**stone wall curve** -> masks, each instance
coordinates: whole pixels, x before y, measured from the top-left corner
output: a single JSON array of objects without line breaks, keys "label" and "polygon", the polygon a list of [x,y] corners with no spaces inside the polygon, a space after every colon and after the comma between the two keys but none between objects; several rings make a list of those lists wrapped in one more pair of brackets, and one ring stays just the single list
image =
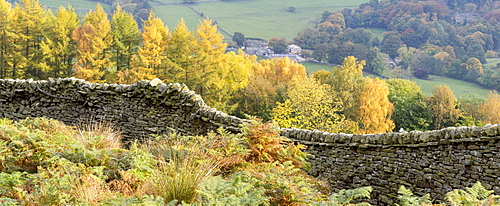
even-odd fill
[{"label": "stone wall curve", "polygon": [[[334,191],[341,189],[349,189],[365,186],[373,186],[372,202],[381,205],[394,205],[399,186],[404,185],[414,191],[418,195],[431,194],[432,198],[442,200],[444,194],[454,189],[462,189],[480,181],[488,189],[500,194],[500,125],[487,125],[483,127],[456,127],[424,132],[415,131],[374,134],[337,134],[292,128],[283,128],[280,134],[308,146],[307,151],[315,156],[309,160],[313,166],[309,173],[328,182]],[[111,122],[122,131],[128,139],[146,138],[151,134],[160,134],[175,132],[185,135],[202,135],[221,127],[233,132],[239,132],[239,125],[247,121],[224,113],[206,105],[201,97],[182,84],[174,83],[166,84],[157,79],[150,81],[140,81],[132,85],[91,83],[74,78],[35,81],[31,80],[22,80],[0,79],[0,118],[6,117],[15,120],[23,119],[27,117],[47,117],[56,119],[72,126],[83,121],[106,121]]]}]

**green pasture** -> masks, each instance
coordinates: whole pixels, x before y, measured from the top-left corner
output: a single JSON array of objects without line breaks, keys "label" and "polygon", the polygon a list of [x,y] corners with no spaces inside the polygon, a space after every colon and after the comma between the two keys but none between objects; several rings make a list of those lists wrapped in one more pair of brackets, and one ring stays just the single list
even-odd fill
[{"label": "green pasture", "polygon": [[185,21],[187,27],[194,31],[196,31],[195,30],[199,24],[199,20],[203,18],[199,16],[189,8],[183,5],[169,5],[167,6],[162,6],[161,9],[156,7],[154,7],[154,12],[157,17],[161,18],[164,22],[169,28],[170,31],[174,30],[174,29],[178,24],[181,18]]},{"label": "green pasture", "polygon": [[[314,26],[315,22],[324,11],[338,11],[344,8],[354,8],[369,0],[339,0],[335,1],[323,0],[310,1],[296,0],[246,0],[224,1],[216,1],[208,3],[203,3],[204,0],[200,0],[201,3],[189,4],[196,10],[203,13],[207,17],[218,22],[219,25],[229,33],[239,32],[243,33],[246,37],[250,37],[268,39],[272,37],[284,37],[288,40],[292,40],[297,34],[300,31],[307,27]],[[180,18],[184,18],[186,24],[191,30],[195,30],[201,17],[185,5],[157,5],[160,3],[171,3],[182,2],[182,0],[155,0],[150,2],[156,15],[164,21],[168,27],[173,28],[177,25]],[[71,0],[67,1],[57,0],[41,0],[40,2],[46,6],[55,8],[61,5],[66,6],[71,5],[81,13],[94,8],[97,2],[85,0]],[[295,12],[286,12],[287,7],[296,7]],[[103,4],[104,8],[109,11],[110,5]]]},{"label": "green pasture", "polygon": [[[96,5],[100,2],[95,1],[85,0],[69,0],[65,1],[59,0],[39,0],[42,5],[46,6],[46,7],[54,9],[63,6],[67,8],[71,6],[75,9],[76,13],[77,13],[83,16],[90,10],[94,10]],[[111,7],[110,5],[101,3],[101,4],[106,11],[109,12],[111,11]]]},{"label": "green pasture", "polygon": [[486,58],[487,62],[487,63],[482,66],[494,67],[497,66],[498,63],[500,63],[500,58]]},{"label": "green pasture", "polygon": [[[314,26],[314,21],[325,11],[338,11],[344,8],[353,8],[362,3],[367,2],[367,0],[340,0],[336,1],[320,0],[314,1],[292,0],[244,0],[242,1],[222,1],[207,3],[203,3],[189,4],[195,9],[200,12],[204,13],[206,17],[218,22],[220,26],[230,33],[239,32],[243,33],[246,37],[250,37],[268,39],[272,37],[284,37],[288,40],[292,40],[298,32],[309,26]],[[180,17],[191,18],[197,14],[191,10],[177,9],[178,5],[163,5],[157,6],[152,2],[155,13],[163,19],[170,27],[175,25],[177,21]],[[292,6],[296,8],[296,12],[287,12],[286,9]],[[161,0],[159,1],[171,2],[170,0]]]},{"label": "green pasture", "polygon": [[482,98],[486,98],[489,91],[488,89],[476,84],[460,80],[453,79],[444,77],[433,77],[430,80],[414,79],[411,80],[414,81],[421,87],[423,92],[426,96],[430,96],[435,86],[440,85],[446,85],[450,87],[456,97],[460,98],[477,97]]},{"label": "green pasture", "polygon": [[363,27],[366,29],[370,30],[373,34],[373,38],[378,37],[381,42],[383,38],[383,33],[389,31],[391,31],[384,28],[374,27]]},{"label": "green pasture", "polygon": [[332,71],[334,66],[310,62],[309,62],[300,63],[306,67],[306,71],[309,73],[313,73],[321,70]]}]

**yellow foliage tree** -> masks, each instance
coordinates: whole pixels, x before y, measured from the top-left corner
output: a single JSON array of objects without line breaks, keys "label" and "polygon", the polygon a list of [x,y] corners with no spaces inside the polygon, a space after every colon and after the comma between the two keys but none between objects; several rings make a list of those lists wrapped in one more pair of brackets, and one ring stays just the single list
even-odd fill
[{"label": "yellow foliage tree", "polygon": [[359,119],[356,114],[357,111],[360,106],[359,93],[362,89],[364,85],[364,79],[362,71],[366,61],[357,61],[357,57],[349,56],[344,59],[342,66],[338,66],[333,69],[333,76],[332,81],[329,83],[332,87],[334,92],[344,103],[344,113],[348,119],[358,121]]},{"label": "yellow foliage tree", "polygon": [[72,34],[81,21],[78,16],[72,8],[68,9],[61,6],[58,10],[55,17],[51,18],[51,21],[54,26],[44,40],[40,45],[44,55],[44,60],[39,66],[53,77],[67,77],[72,75],[72,70],[74,55],[73,53],[75,46],[71,39]]},{"label": "yellow foliage tree", "polygon": [[256,56],[248,56],[245,58],[250,60],[252,66],[250,79],[246,87],[237,92],[232,100],[237,106],[235,110],[235,115],[245,118],[245,114],[259,117],[265,120],[271,120],[272,109],[276,106],[276,103],[282,99],[281,95],[283,94],[293,78],[298,77],[304,78],[306,75],[305,67],[302,65],[287,58],[261,60],[260,62],[257,61]]},{"label": "yellow foliage tree", "polygon": [[500,122],[500,95],[495,91],[490,91],[490,92],[487,99],[480,107],[480,112],[484,123],[495,124],[499,124]]},{"label": "yellow foliage tree", "polygon": [[315,129],[334,133],[343,132],[352,132],[354,124],[346,120],[344,116],[337,113],[342,110],[342,103],[336,98],[332,96],[330,85],[325,84],[321,84],[313,78],[309,77],[294,77],[287,92],[288,99],[286,99],[283,103],[279,103],[273,110],[272,119],[278,123],[282,127],[288,128],[293,127],[312,130]]},{"label": "yellow foliage tree", "polygon": [[141,68],[142,72],[138,70],[137,75],[144,75],[136,77],[139,79],[147,79],[154,78],[157,76],[162,79],[166,78],[167,69],[167,65],[168,57],[167,59],[166,49],[168,42],[169,35],[168,31],[168,27],[166,27],[161,19],[157,17],[151,12],[147,20],[143,22],[144,24],[143,28],[142,37],[143,45],[139,49],[138,53],[141,63]]},{"label": "yellow foliage tree", "polygon": [[132,57],[132,66],[130,69],[123,71],[118,71],[119,83],[133,83],[142,80],[150,80],[157,77],[161,79],[167,79],[168,69],[167,71],[168,60],[166,52],[166,48],[168,44],[168,27],[166,27],[161,19],[155,16],[153,12],[151,12],[147,20],[143,22],[142,42],[142,46],[138,48],[137,55]]},{"label": "yellow foliage tree", "polygon": [[292,77],[299,76],[305,77],[306,73],[305,67],[301,64],[292,61],[288,58],[277,58],[275,59],[269,59],[261,60],[260,63],[262,67],[257,66],[255,72],[273,81],[273,84],[288,83],[292,80]]},{"label": "yellow foliage tree", "polygon": [[436,86],[432,93],[433,94],[428,101],[429,108],[432,114],[433,118],[433,128],[438,129],[449,126],[453,126],[458,120],[461,111],[457,108],[457,104],[456,99],[453,93],[448,86],[444,85],[440,85]]},{"label": "yellow foliage tree", "polygon": [[111,25],[106,13],[99,3],[96,7],[95,11],[91,11],[85,16],[84,24],[75,29],[72,36],[73,39],[76,43],[76,55],[78,62],[73,66],[76,73],[76,77],[92,82],[104,82],[103,77],[105,74],[105,69],[111,67],[113,63],[109,58],[108,51],[112,41],[111,36]]},{"label": "yellow foliage tree", "polygon": [[394,129],[395,125],[391,118],[394,106],[389,100],[388,96],[389,94],[389,88],[387,84],[383,81],[378,79],[366,78],[363,88],[360,93],[359,100],[360,106],[357,112],[357,116],[361,127],[360,132],[365,134],[380,133],[390,132]]}]

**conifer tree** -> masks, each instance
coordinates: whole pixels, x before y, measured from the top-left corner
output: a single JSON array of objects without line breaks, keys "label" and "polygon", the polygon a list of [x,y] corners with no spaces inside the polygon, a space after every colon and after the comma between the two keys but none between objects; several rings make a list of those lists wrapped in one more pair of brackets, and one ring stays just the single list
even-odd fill
[{"label": "conifer tree", "polygon": [[113,61],[115,70],[109,71],[107,75],[108,81],[114,81],[115,77],[117,73],[131,69],[132,57],[137,53],[137,49],[139,45],[140,41],[140,34],[137,23],[134,19],[132,15],[122,10],[121,6],[119,4],[115,10],[113,14],[111,24],[111,28],[112,42],[110,51],[111,55],[110,59]]},{"label": "conifer tree", "polygon": [[175,28],[170,34],[169,43],[167,47],[168,60],[169,66],[168,65],[169,70],[166,74],[165,79],[172,82],[181,82],[186,84],[192,89],[192,85],[194,85],[195,81],[193,77],[196,71],[193,67],[198,61],[198,57],[194,55],[198,45],[193,34],[187,27],[183,19],[181,19],[178,24]]},{"label": "conifer tree", "polygon": [[41,48],[44,56],[41,68],[48,73],[49,76],[54,77],[66,77],[71,76],[74,56],[74,43],[71,37],[73,32],[79,24],[79,18],[72,8],[67,9],[61,6],[58,10],[55,17],[51,19],[51,28],[50,30],[41,44]]},{"label": "conifer tree", "polygon": [[168,29],[160,18],[154,16],[154,13],[151,12],[147,20],[143,22],[142,42],[143,42],[141,47],[139,47],[138,56],[140,63],[139,65],[133,68],[133,74],[129,74],[128,76],[135,76],[133,81],[145,79],[152,79],[157,77],[161,79],[167,79],[167,62],[168,60],[166,52],[168,41],[169,36]]},{"label": "conifer tree", "polygon": [[197,27],[196,37],[197,41],[197,45],[194,49],[196,58],[198,63],[190,66],[196,71],[192,76],[193,80],[197,83],[192,84],[195,91],[200,94],[203,95],[209,92],[215,92],[213,91],[206,91],[215,86],[221,84],[220,79],[227,70],[233,69],[226,67],[228,62],[226,58],[231,56],[224,55],[227,46],[223,41],[223,35],[217,32],[217,26],[213,24],[213,22],[207,19],[203,19]]},{"label": "conifer tree", "polygon": [[12,51],[11,46],[13,43],[13,33],[12,29],[14,16],[11,5],[10,3],[4,0],[0,0],[0,58],[0,78],[5,78],[10,77],[11,73],[11,69],[9,57],[10,57],[9,53]]},{"label": "conifer tree", "polygon": [[14,11],[16,15],[14,27],[17,38],[12,46],[14,47],[14,54],[13,59],[16,69],[20,69],[24,70],[24,75],[15,77],[12,78],[45,78],[45,75],[40,68],[40,64],[42,63],[43,55],[40,45],[46,35],[48,26],[49,18],[53,15],[50,11],[43,7],[39,1],[35,0],[24,0],[15,6]]},{"label": "conifer tree", "polygon": [[76,56],[78,61],[74,66],[77,78],[81,78],[91,82],[104,82],[105,70],[110,68],[113,66],[113,62],[109,58],[109,52],[111,41],[111,25],[106,13],[100,4],[95,7],[95,11],[90,11],[86,16],[83,24],[74,30],[72,37],[76,44]]}]

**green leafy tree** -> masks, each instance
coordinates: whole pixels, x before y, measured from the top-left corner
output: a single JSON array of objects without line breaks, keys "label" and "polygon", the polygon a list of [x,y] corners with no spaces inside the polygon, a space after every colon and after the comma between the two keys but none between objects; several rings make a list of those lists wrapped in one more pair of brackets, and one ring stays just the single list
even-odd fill
[{"label": "green leafy tree", "polygon": [[243,33],[237,32],[235,32],[232,38],[233,41],[237,43],[238,46],[243,46],[244,40],[245,42],[245,37]]},{"label": "green leafy tree", "polygon": [[390,32],[386,34],[385,34],[381,42],[380,48],[382,52],[386,53],[387,54],[392,58],[395,58],[398,54],[398,50],[401,46],[402,45],[402,41],[399,33],[395,32]]},{"label": "green leafy tree", "polygon": [[110,51],[111,53],[110,60],[114,62],[114,68],[117,69],[113,71],[109,70],[107,73],[107,80],[111,82],[115,82],[117,73],[126,70],[132,69],[132,57],[137,53],[137,49],[139,45],[140,41],[140,34],[137,23],[134,19],[132,15],[122,10],[121,6],[118,5],[115,10],[112,16],[111,27],[112,44],[110,45],[111,49]]},{"label": "green leafy tree", "polygon": [[268,46],[277,54],[283,54],[288,53],[287,50],[288,43],[287,42],[285,38],[272,37],[268,42]]},{"label": "green leafy tree", "polygon": [[356,113],[360,106],[359,99],[359,93],[362,89],[364,85],[364,79],[362,71],[366,61],[358,61],[354,56],[350,56],[345,58],[343,64],[339,66],[334,67],[333,72],[333,76],[332,81],[328,83],[332,86],[333,93],[340,99],[343,101],[344,110],[343,111],[347,118],[353,120],[357,120],[357,116]]},{"label": "green leafy tree", "polygon": [[424,131],[428,129],[432,122],[432,117],[426,102],[424,100],[424,96],[419,86],[415,82],[401,79],[391,79],[386,81],[389,87],[389,99],[394,105],[394,111],[392,115],[392,119],[394,122],[396,131],[402,128],[406,131],[420,130]]}]

